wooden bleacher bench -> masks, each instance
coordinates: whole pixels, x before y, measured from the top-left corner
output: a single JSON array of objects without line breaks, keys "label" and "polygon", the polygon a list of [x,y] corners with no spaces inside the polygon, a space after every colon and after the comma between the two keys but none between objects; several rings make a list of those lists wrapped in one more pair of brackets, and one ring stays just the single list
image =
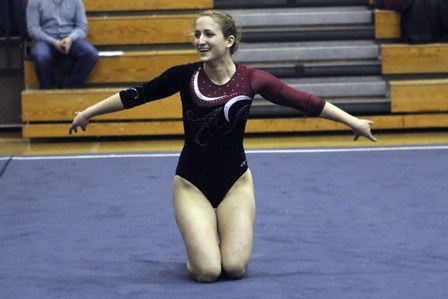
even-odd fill
[{"label": "wooden bleacher bench", "polygon": [[[63,122],[72,121],[75,112],[83,108],[88,107],[118,92],[124,88],[92,88],[64,90],[27,90],[23,92],[23,96],[22,105],[24,106],[23,115],[24,120],[31,122],[45,122],[49,120],[56,122]],[[174,95],[162,101],[155,101],[148,105],[142,105],[136,108],[119,112],[98,116],[95,120],[112,121],[120,120],[165,119],[181,119],[181,112],[180,114],[181,105],[179,95]]]},{"label": "wooden bleacher bench", "polygon": [[383,74],[396,74],[441,73],[448,73],[448,43],[435,43],[414,45],[401,43],[401,44],[381,44],[382,60],[382,70]]},{"label": "wooden bleacher bench", "polygon": [[374,12],[375,36],[376,39],[397,39],[401,37],[400,19],[400,13],[390,10],[386,10],[376,9]]},{"label": "wooden bleacher bench", "polygon": [[132,0],[84,0],[85,8],[87,12],[101,12],[124,11],[132,11],[155,10],[178,10],[201,9],[209,9],[213,8],[213,0],[190,0],[186,1],[172,0],[138,0],[140,1]]},{"label": "wooden bleacher bench", "polygon": [[[112,56],[101,56],[97,64],[87,79],[87,84],[106,83],[124,83],[145,82],[151,79],[173,65],[182,64],[196,61],[198,57],[196,51],[192,50],[181,50],[151,51],[125,52]],[[24,71],[25,85],[29,88],[36,88],[38,83],[35,74],[33,61],[24,60]]]},{"label": "wooden bleacher bench", "polygon": [[[23,128],[23,137],[28,138],[68,137],[68,128],[76,112],[81,110],[121,90],[121,88],[88,88],[76,90],[25,90],[22,94],[22,101],[23,121],[26,123]],[[149,103],[132,109],[95,117],[91,120],[92,124],[86,132],[81,131],[73,137],[116,136],[183,135],[183,129],[181,115],[181,102],[178,94],[169,98]],[[280,118],[250,118],[247,124],[246,133],[258,133],[332,131],[348,131],[347,126],[316,117],[308,118]],[[399,129],[448,127],[448,118],[442,107],[438,113],[409,114],[404,110],[398,110],[390,115],[384,115],[362,116],[375,122],[374,129]],[[397,84],[396,92],[400,93],[400,88]],[[442,82],[438,88],[444,88]],[[392,100],[393,104],[399,101]]]},{"label": "wooden bleacher bench", "polygon": [[412,80],[394,80],[390,81],[391,99],[391,107],[392,113],[410,113],[433,112],[444,112],[448,111],[448,78],[446,79],[434,79]]},{"label": "wooden bleacher bench", "polygon": [[[25,90],[22,94],[22,119],[27,123],[23,128],[23,136],[27,138],[46,137],[67,137],[68,127],[77,112],[96,103],[119,91],[123,88],[86,88],[84,89],[62,90]],[[166,99],[131,109],[96,117],[92,120],[93,124],[86,133],[81,133],[77,136],[120,136],[147,135],[144,133],[150,131],[152,135],[181,134],[182,127],[181,114],[181,104],[178,93]]]},{"label": "wooden bleacher bench", "polygon": [[[97,17],[88,17],[89,29],[87,39],[95,45],[132,45],[155,44],[191,44],[193,41],[192,29],[189,33],[188,28],[192,28],[195,14],[183,14],[179,15],[174,15],[129,16]],[[184,31],[179,29],[184,27]]]}]

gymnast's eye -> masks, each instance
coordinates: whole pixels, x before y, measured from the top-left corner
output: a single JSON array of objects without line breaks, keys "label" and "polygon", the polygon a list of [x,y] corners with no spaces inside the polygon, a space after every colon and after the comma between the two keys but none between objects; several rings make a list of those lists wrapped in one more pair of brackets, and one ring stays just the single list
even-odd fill
[{"label": "gymnast's eye", "polygon": [[206,30],[204,33],[206,37],[213,37],[215,34],[211,31]]},{"label": "gymnast's eye", "polygon": [[[214,36],[215,36],[214,32],[209,30],[205,30],[203,33],[204,36],[210,38]],[[196,39],[199,39],[201,36],[201,32],[199,31],[195,31],[194,35]]]}]

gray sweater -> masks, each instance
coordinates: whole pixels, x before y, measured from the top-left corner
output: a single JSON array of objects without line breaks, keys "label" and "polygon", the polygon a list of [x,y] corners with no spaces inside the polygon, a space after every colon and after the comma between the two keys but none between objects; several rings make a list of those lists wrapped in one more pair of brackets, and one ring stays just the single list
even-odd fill
[{"label": "gray sweater", "polygon": [[53,44],[58,40],[62,39],[68,36],[74,41],[78,39],[86,37],[88,30],[87,18],[82,0],[29,0],[26,12],[27,20],[27,27],[30,37],[36,40],[41,40]]}]

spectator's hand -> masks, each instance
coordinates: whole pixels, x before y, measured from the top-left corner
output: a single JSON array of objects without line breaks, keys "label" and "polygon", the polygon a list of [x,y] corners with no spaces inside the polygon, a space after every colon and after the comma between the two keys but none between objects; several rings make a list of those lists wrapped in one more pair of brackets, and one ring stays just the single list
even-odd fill
[{"label": "spectator's hand", "polygon": [[66,54],[69,52],[66,52],[66,47],[63,42],[63,40],[59,40],[57,41],[53,44],[56,50],[61,53]]},{"label": "spectator's hand", "polygon": [[69,36],[68,36],[62,40],[63,46],[65,50],[65,54],[68,54],[71,48],[73,41],[71,37]]},{"label": "spectator's hand", "polygon": [[79,127],[84,131],[86,131],[86,129],[89,123],[89,118],[85,117],[83,113],[81,112],[75,112],[76,116],[71,125],[69,129],[69,135],[71,135],[73,131],[76,133],[77,133],[77,128]]},{"label": "spectator's hand", "polygon": [[378,140],[372,135],[370,127],[373,123],[372,121],[362,119],[358,119],[358,120],[357,124],[353,127],[354,135],[355,133],[354,140],[357,141],[361,135],[372,141],[375,142]]}]

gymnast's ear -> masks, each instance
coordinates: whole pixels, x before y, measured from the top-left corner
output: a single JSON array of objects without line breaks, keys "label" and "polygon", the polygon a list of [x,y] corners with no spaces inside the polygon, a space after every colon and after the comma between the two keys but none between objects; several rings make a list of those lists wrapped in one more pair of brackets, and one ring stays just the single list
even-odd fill
[{"label": "gymnast's ear", "polygon": [[235,37],[234,35],[230,35],[227,39],[227,48],[230,48],[234,45],[235,41]]}]

